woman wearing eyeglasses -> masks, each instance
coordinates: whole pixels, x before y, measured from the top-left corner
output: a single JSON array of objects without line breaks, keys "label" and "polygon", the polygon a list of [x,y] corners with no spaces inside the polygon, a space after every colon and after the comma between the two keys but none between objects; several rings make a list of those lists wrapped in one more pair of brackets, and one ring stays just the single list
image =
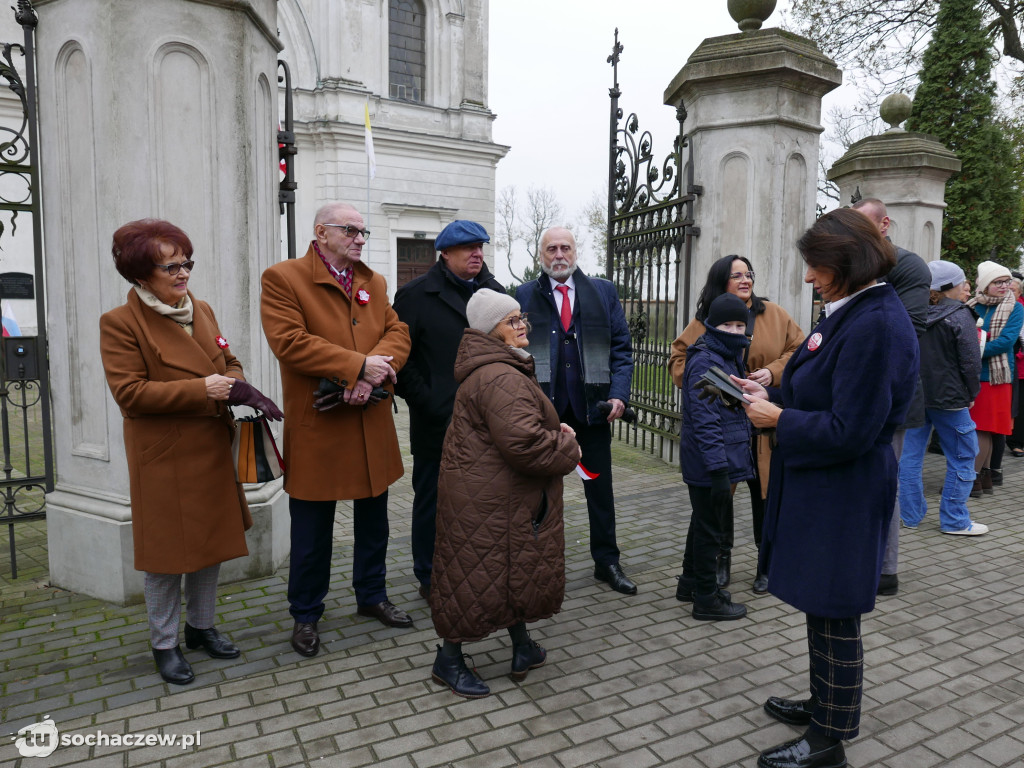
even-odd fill
[{"label": "woman wearing eyeglasses", "polygon": [[1024,324],[1024,308],[1016,299],[1010,288],[1011,274],[1009,269],[991,261],[984,261],[978,267],[978,277],[974,297],[967,302],[981,318],[985,339],[982,351],[981,389],[969,414],[976,424],[979,449],[975,462],[975,470],[978,474],[971,492],[972,497],[993,493],[991,465],[994,435],[1011,435],[1013,430],[1012,405],[1012,384],[1015,373],[1014,345]]},{"label": "woman wearing eyeglasses", "polygon": [[432,680],[469,699],[489,695],[489,688],[465,662],[462,643],[479,640],[500,629],[507,629],[512,643],[511,679],[522,682],[530,670],[545,664],[546,651],[529,637],[525,623],[550,617],[561,609],[565,582],[562,477],[574,469],[581,455],[573,429],[559,421],[556,411],[535,380],[533,357],[525,351],[529,326],[515,298],[489,289],[478,289],[466,306],[469,328],[464,332],[455,363],[455,380],[459,383],[451,422],[444,440],[439,477],[435,549],[429,598],[435,630],[442,639],[432,670]]},{"label": "woman wearing eyeglasses", "polygon": [[[751,340],[745,361],[749,379],[765,386],[778,386],[786,363],[804,339],[804,333],[782,306],[755,295],[753,290],[755,275],[751,262],[745,257],[730,254],[713,263],[697,301],[695,318],[673,343],[669,369],[676,387],[682,386],[687,351],[705,331],[704,321],[715,298],[725,293],[735,294],[747,304],[749,316],[747,334]],[[761,545],[765,500],[767,493],[771,452],[768,439],[755,433],[752,448],[757,459],[755,466],[758,475],[747,483],[750,491],[754,541],[757,547]],[[731,552],[733,544],[733,515],[731,505],[722,524],[722,542],[718,558],[718,583],[720,587],[728,586],[731,579]],[[767,591],[767,579],[758,569],[753,584],[753,592],[761,595]],[[690,601],[691,585],[680,583],[676,597],[682,601]]]},{"label": "woman wearing eyeglasses", "polygon": [[201,648],[213,658],[237,658],[240,650],[214,627],[217,582],[220,562],[247,555],[245,532],[252,524],[242,487],[236,480],[232,451],[233,424],[227,404],[250,405],[275,420],[283,416],[275,405],[247,383],[209,305],[194,298],[187,288],[194,264],[192,242],[182,230],[166,221],[148,219],[126,223],[113,234],[112,253],[116,269],[132,286],[125,304],[102,315],[100,322],[101,355],[109,388],[124,417],[124,441],[129,470],[135,568],[145,572],[145,597],[154,659],[163,680],[183,686],[195,677],[178,644],[182,573],[187,610],[184,641],[189,649]]}]

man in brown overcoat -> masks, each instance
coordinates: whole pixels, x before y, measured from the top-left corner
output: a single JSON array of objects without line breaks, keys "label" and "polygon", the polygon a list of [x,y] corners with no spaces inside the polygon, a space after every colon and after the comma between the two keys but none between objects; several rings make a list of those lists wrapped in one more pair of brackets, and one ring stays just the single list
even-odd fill
[{"label": "man in brown overcoat", "polygon": [[[361,261],[361,251],[369,233],[360,214],[350,205],[330,202],[316,213],[313,240],[303,258],[276,264],[262,273],[261,320],[268,344],[281,365],[285,419],[284,435],[285,489],[290,496],[291,550],[288,597],[295,624],[291,644],[298,653],[311,657],[319,651],[318,626],[329,584],[335,507],[338,500],[354,500],[354,542],[353,583],[359,614],[376,618],[388,626],[411,627],[411,618],[387,599],[385,562],[389,532],[387,513],[388,487],[404,474],[389,400],[373,396],[374,387],[391,388],[410,351],[410,334],[389,303],[385,279]],[[324,378],[342,390],[322,398],[315,395]]]}]

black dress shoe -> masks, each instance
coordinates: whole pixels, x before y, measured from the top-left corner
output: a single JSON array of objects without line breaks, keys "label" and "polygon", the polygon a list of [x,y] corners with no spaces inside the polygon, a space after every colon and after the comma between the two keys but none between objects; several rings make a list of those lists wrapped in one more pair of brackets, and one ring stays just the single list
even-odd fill
[{"label": "black dress shoe", "polygon": [[723,588],[729,585],[731,581],[731,552],[719,552],[717,557],[716,574],[718,587]]},{"label": "black dress shoe", "polygon": [[831,746],[820,749],[813,748],[805,737],[779,745],[761,753],[757,763],[758,768],[843,768],[848,765],[841,740]]},{"label": "black dress shoe", "polygon": [[515,681],[520,682],[526,679],[529,670],[543,666],[546,660],[546,650],[531,639],[528,643],[513,646],[513,654],[510,677]]},{"label": "black dress shoe", "polygon": [[412,619],[407,613],[393,605],[390,601],[385,600],[375,605],[359,605],[357,609],[358,615],[375,618],[387,626],[398,628],[409,628],[413,626]]},{"label": "black dress shoe", "polygon": [[[680,575],[678,579],[676,594],[676,599],[681,602],[693,602],[695,590],[695,581],[691,578]],[[731,601],[731,594],[728,590],[720,589],[718,591],[722,598],[727,601]]]},{"label": "black dress shoe", "polygon": [[179,645],[169,649],[152,649],[154,658],[160,675],[166,682],[179,685],[184,685],[192,682],[195,678],[192,668],[184,657]]},{"label": "black dress shoe", "polygon": [[752,586],[752,590],[754,594],[764,594],[768,592],[768,577],[759,570],[755,574],[755,579]]},{"label": "black dress shoe", "polygon": [[427,601],[429,597],[430,585],[421,583],[418,588],[418,592],[421,598]]},{"label": "black dress shoe", "polygon": [[291,644],[294,650],[302,656],[311,657],[316,655],[319,651],[320,645],[317,622],[306,623],[300,622],[296,622],[293,629],[293,633],[291,639]]},{"label": "black dress shoe", "polygon": [[637,587],[624,573],[618,562],[606,565],[596,564],[594,571],[594,578],[609,584],[613,590],[626,595],[635,595],[637,592]]},{"label": "black dress shoe", "polygon": [[805,726],[810,724],[817,701],[812,697],[806,700],[790,700],[777,697],[769,697],[763,707],[765,712],[775,719],[787,724]]},{"label": "black dress shoe", "polygon": [[437,645],[437,653],[432,670],[432,678],[436,683],[447,686],[457,695],[471,699],[487,697],[490,691],[487,685],[466,665],[464,655],[460,653],[454,657],[448,657],[443,654],[441,647]]},{"label": "black dress shoe", "polygon": [[877,591],[877,595],[888,596],[896,595],[898,592],[898,574],[886,574],[882,573],[880,577],[879,585]]},{"label": "black dress shoe", "polygon": [[213,627],[206,629],[197,629],[191,626],[186,621],[184,634],[186,647],[189,649],[204,648],[211,658],[232,659],[240,656],[240,651],[229,639],[222,635]]}]

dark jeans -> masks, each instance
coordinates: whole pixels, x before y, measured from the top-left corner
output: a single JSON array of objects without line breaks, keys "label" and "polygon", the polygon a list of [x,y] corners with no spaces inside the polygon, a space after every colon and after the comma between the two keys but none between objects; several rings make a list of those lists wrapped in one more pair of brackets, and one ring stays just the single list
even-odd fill
[{"label": "dark jeans", "polygon": [[[714,512],[710,487],[687,485],[692,510],[686,538],[683,561],[683,577],[694,580],[694,592],[699,595],[709,595],[717,591],[716,568],[716,560],[722,535],[722,518]],[[727,513],[731,518],[731,510]]]},{"label": "dark jeans", "polygon": [[562,415],[562,420],[576,431],[576,438],[582,450],[581,464],[587,469],[600,476],[583,483],[590,523],[590,550],[595,563],[601,565],[618,564],[620,555],[616,542],[614,497],[612,484],[611,441],[611,427],[608,423],[589,426],[578,421],[570,412]]},{"label": "dark jeans", "polygon": [[430,584],[436,532],[436,518],[437,496],[440,461],[423,460],[414,456],[412,479],[414,498],[412,509],[411,534],[411,542],[414,574],[420,583],[426,585]]},{"label": "dark jeans", "polygon": [[[290,497],[289,502],[291,521],[291,552],[288,589],[290,612],[296,622],[308,623],[318,621],[324,612],[324,600],[329,588],[336,501],[311,501]],[[353,584],[357,605],[374,605],[387,599],[385,580],[386,574],[386,559],[389,531],[387,512],[388,491],[376,497],[354,500]]]}]

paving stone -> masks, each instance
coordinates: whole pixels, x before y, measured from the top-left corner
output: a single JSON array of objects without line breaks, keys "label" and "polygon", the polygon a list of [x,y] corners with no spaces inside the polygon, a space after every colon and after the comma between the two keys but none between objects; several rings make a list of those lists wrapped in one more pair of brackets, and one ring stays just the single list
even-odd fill
[{"label": "paving stone", "polygon": [[[769,719],[761,707],[767,695],[806,696],[806,631],[803,615],[772,597],[749,594],[754,565],[748,499],[737,494],[733,589],[750,610],[748,620],[724,624],[695,622],[673,593],[690,506],[676,468],[614,443],[619,538],[625,568],[641,587],[635,598],[618,595],[592,579],[587,515],[580,482],[566,482],[567,591],[561,614],[530,627],[549,652],[549,661],[520,685],[508,680],[508,641],[502,632],[470,646],[477,666],[493,690],[490,697],[469,702],[429,680],[436,644],[426,605],[416,594],[409,551],[410,457],[405,451],[407,474],[390,492],[392,538],[388,557],[389,594],[414,616],[414,630],[394,630],[356,616],[351,585],[351,504],[338,504],[331,586],[321,630],[325,646],[316,659],[301,659],[288,646],[287,564],[274,576],[219,587],[218,625],[244,649],[240,660],[192,659],[199,678],[188,687],[164,685],[153,669],[143,606],[116,607],[46,586],[45,520],[20,527],[42,561],[22,571],[33,575],[16,583],[0,574],[0,721],[7,730],[53,714],[65,732],[126,732],[140,726],[165,733],[202,730],[202,748],[183,754],[165,748],[95,751],[60,749],[44,765],[74,766],[348,766],[594,766],[724,768],[753,765],[758,751],[792,738],[793,729]],[[876,611],[864,618],[865,684],[861,736],[847,746],[850,763],[858,768],[981,767],[1024,765],[1024,631],[1024,518],[1024,462],[1006,465],[1007,483],[996,496],[971,502],[993,533],[969,542],[941,535],[931,514],[917,531],[901,531],[900,594],[879,600]],[[945,470],[940,456],[925,460],[926,494],[934,507]],[[2,742],[0,764],[10,762],[13,746]]]}]

